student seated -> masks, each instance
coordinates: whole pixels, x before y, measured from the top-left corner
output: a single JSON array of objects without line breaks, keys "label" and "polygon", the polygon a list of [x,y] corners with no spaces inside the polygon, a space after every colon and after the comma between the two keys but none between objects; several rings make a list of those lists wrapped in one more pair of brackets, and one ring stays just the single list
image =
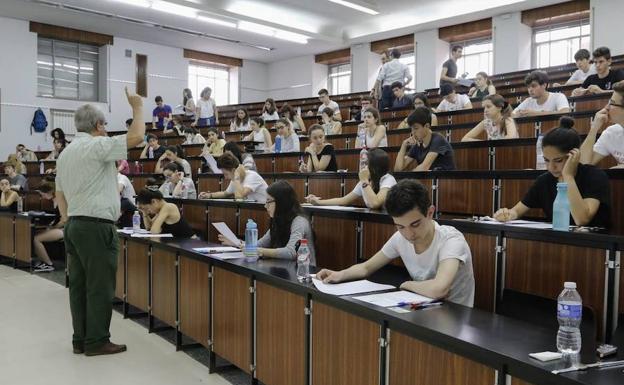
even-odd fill
[{"label": "student seated", "polygon": [[185,145],[198,144],[202,144],[206,143],[206,139],[202,136],[196,128],[192,127],[184,128],[184,132],[185,140],[183,143]]},{"label": "student seated", "polygon": [[4,171],[10,184],[10,188],[18,192],[24,192],[28,191],[28,184],[25,176],[16,172],[16,167],[20,167],[21,162],[18,163],[14,161],[14,162],[7,161],[4,165]]},{"label": "student seated", "polygon": [[272,147],[272,141],[271,136],[269,132],[266,128],[263,118],[255,117],[250,120],[250,127],[252,131],[251,133],[243,138],[243,141],[249,141],[260,142],[254,145],[254,149],[259,152],[263,152],[266,151]]},{"label": "student seated", "polygon": [[482,121],[462,138],[461,142],[472,141],[478,141],[484,131],[487,136],[487,140],[508,139],[518,138],[519,134],[513,118],[511,117],[512,111],[512,107],[505,101],[504,97],[497,95],[490,95],[485,97],[482,103],[485,119]]},{"label": "student seated", "polygon": [[197,238],[194,232],[188,223],[182,216],[179,209],[175,204],[166,202],[160,192],[146,189],[141,189],[136,198],[138,209],[142,216],[145,229],[154,234],[171,234],[176,238]]},{"label": "student seated", "polygon": [[134,187],[128,177],[122,173],[118,172],[117,179],[118,190],[121,200],[126,199],[134,205],[135,203],[135,197],[136,193]]},{"label": "student seated", "polygon": [[392,104],[392,108],[398,109],[411,106],[413,103],[413,97],[405,93],[405,89],[403,84],[398,81],[397,82],[393,82],[391,86],[392,92],[394,96]]},{"label": "student seated", "polygon": [[170,163],[163,169],[163,174],[167,180],[160,186],[159,191],[162,193],[163,197],[169,197],[185,199],[197,199],[197,194],[193,180],[185,176],[184,172],[177,163]]},{"label": "student seated", "polygon": [[116,163],[119,174],[120,173],[124,175],[129,175],[130,173],[130,169],[128,161],[125,159],[121,159],[123,160],[117,160]]},{"label": "student seated", "polygon": [[[596,74],[596,70],[595,65],[591,63],[590,58],[590,52],[586,49],[580,49],[575,53],[574,57],[577,68],[578,68],[566,82],[565,85],[569,85],[582,84],[589,75]],[[553,87],[558,87],[562,85],[558,83],[553,83]]]},{"label": "student seated", "polygon": [[152,129],[162,129],[165,127],[169,127],[172,120],[172,108],[168,105],[164,104],[162,96],[156,96],[155,99],[156,106],[153,111],[152,118]]},{"label": "student seated", "polygon": [[37,230],[37,234],[33,237],[33,248],[36,256],[41,262],[34,264],[34,272],[47,272],[55,270],[53,263],[44,245],[47,242],[54,242],[62,240],[64,236],[63,230],[66,219],[61,218],[56,195],[55,182],[45,181],[37,189],[42,199],[47,200],[52,200],[55,212],[54,213],[55,216],[53,220],[45,229]]},{"label": "student seated", "polygon": [[358,127],[358,135],[356,139],[355,148],[368,147],[366,148],[387,147],[388,145],[386,131],[386,127],[382,124],[379,112],[376,108],[370,107],[363,115],[363,122]]},{"label": "student seated", "polygon": [[[613,93],[609,101],[605,107],[596,113],[589,132],[581,147],[581,163],[586,164],[596,165],[604,158],[610,155],[614,157],[618,164],[615,168],[624,168],[624,81],[620,81],[613,86]],[[606,126],[608,122],[613,123],[602,132],[596,143],[596,137],[599,130]]]},{"label": "student seated", "polygon": [[261,116],[264,121],[274,121],[279,119],[279,115],[277,109],[275,101],[271,98],[267,98],[263,107]]},{"label": "student seated", "polygon": [[397,231],[376,254],[364,262],[340,271],[324,269],[318,272],[316,277],[326,283],[336,283],[366,278],[396,258],[401,258],[412,280],[403,283],[399,288],[435,299],[440,299],[470,307],[473,307],[475,286],[470,248],[461,232],[450,226],[439,225],[433,218],[435,209],[431,204],[429,190],[416,180],[402,180],[389,191],[385,206],[388,213],[394,221]]},{"label": "student seated", "polygon": [[53,142],[53,149],[49,154],[44,160],[57,160],[61,152],[65,149],[66,145],[66,143],[64,139],[54,139]]},{"label": "student seated", "polygon": [[306,132],[306,127],[304,122],[300,115],[289,105],[287,103],[281,106],[280,112],[280,116],[287,119],[289,121],[295,132]]},{"label": "student seated", "polygon": [[360,109],[352,118],[352,120],[357,121],[362,121],[362,116],[365,111],[369,108],[373,106],[373,97],[367,95],[360,97]]},{"label": "student seated", "polygon": [[473,109],[470,99],[467,95],[463,94],[457,94],[453,85],[446,83],[441,85],[440,90],[440,95],[443,99],[439,104],[436,110],[438,112],[454,111],[458,110],[467,109]]},{"label": "student seated", "polygon": [[624,70],[620,69],[614,70],[610,68],[612,61],[609,48],[605,47],[599,47],[593,51],[593,61],[596,69],[596,73],[588,76],[587,77],[579,88],[577,88],[572,92],[572,96],[578,96],[588,94],[596,94],[612,90],[613,85],[618,82],[624,80]]},{"label": "student seated", "polygon": [[239,162],[247,170],[256,171],[256,165],[252,155],[251,154],[242,152],[239,146],[234,142],[227,142],[223,148],[223,154],[229,153],[236,157]]},{"label": "student seated", "polygon": [[[318,96],[321,103],[318,108],[317,115],[321,115],[324,109],[330,107],[334,112],[333,119],[337,121],[342,121],[342,117],[338,103],[330,99],[327,89],[322,89],[318,91]],[[315,114],[311,111],[309,111],[307,116],[312,116]]]},{"label": "student seated", "polygon": [[559,127],[550,131],[544,136],[542,143],[543,154],[548,172],[539,176],[522,200],[511,209],[503,208],[494,213],[494,218],[502,222],[518,219],[525,215],[530,208],[541,208],[545,214],[547,221],[552,222],[553,216],[553,204],[557,194],[557,182],[564,182],[568,184],[568,197],[570,206],[571,218],[570,223],[579,226],[609,227],[610,223],[609,205],[610,203],[608,178],[604,171],[590,165],[579,164],[580,158],[580,137],[572,127],[575,122],[569,117],[561,117]]},{"label": "student seated", "polygon": [[17,212],[18,201],[20,198],[18,193],[12,189],[9,180],[5,178],[0,180],[0,211],[6,211]]},{"label": "student seated", "polygon": [[562,93],[553,93],[546,90],[549,80],[548,75],[542,71],[534,71],[525,76],[525,84],[527,87],[529,98],[524,99],[524,101],[513,110],[513,117],[532,116],[545,115],[555,113],[566,113],[571,111],[566,96]]},{"label": "student seated", "polygon": [[[427,97],[424,93],[417,93],[412,96],[414,97],[413,104],[414,109],[425,106],[427,108],[431,111],[431,107]],[[404,117],[406,118],[401,122],[397,128],[400,129],[409,128],[409,124],[407,122],[408,117]],[[431,126],[438,126],[438,121],[437,117],[433,112],[431,113],[432,121]]]},{"label": "student seated", "polygon": [[230,181],[226,190],[221,192],[200,192],[199,199],[215,199],[223,198],[246,199],[252,200],[263,204],[267,199],[266,192],[268,185],[264,180],[257,172],[245,169],[239,162],[237,158],[230,154],[224,154],[217,160],[217,164],[226,179]]},{"label": "student seated", "polygon": [[[277,131],[276,139],[276,143],[279,137],[281,141],[281,147],[279,152],[283,153],[292,152],[300,152],[300,143],[298,135],[295,133],[287,119],[282,118],[275,123],[275,127]],[[271,148],[271,152],[275,152],[275,143]]]},{"label": "student seated", "polygon": [[450,170],[455,170],[453,149],[446,139],[438,133],[433,133],[430,128],[431,124],[431,112],[425,107],[418,107],[412,112],[408,118],[408,123],[411,128],[411,135],[402,144],[396,159],[394,170],[395,172],[408,171]]},{"label": "student seated", "polygon": [[218,133],[216,128],[212,127],[208,129],[207,139],[202,150],[201,156],[211,155],[214,157],[222,156],[223,152],[223,148],[226,142],[225,140],[219,137]]},{"label": "student seated", "polygon": [[250,129],[249,125],[250,119],[249,115],[247,110],[243,108],[239,108],[236,113],[236,117],[230,122],[230,132],[241,131],[249,131]]},{"label": "student seated", "polygon": [[310,127],[309,132],[310,143],[305,150],[306,155],[309,155],[306,162],[301,165],[300,172],[337,171],[337,164],[333,144],[325,142],[325,135],[323,127],[317,124],[315,124]]},{"label": "student seated", "polygon": [[22,162],[31,161],[36,161],[38,160],[36,154],[32,151],[28,149],[22,144],[18,144],[16,147],[16,155],[18,160]]},{"label": "student seated", "polygon": [[475,79],[475,87],[469,89],[468,96],[479,100],[483,100],[487,96],[496,94],[496,89],[489,78],[486,72],[477,72]]},{"label": "student seated", "polygon": [[[310,252],[310,264],[315,265],[314,237],[310,222],[304,213],[298,201],[296,193],[290,184],[282,179],[268,186],[265,207],[268,214],[271,218],[268,231],[257,242],[259,256],[266,258],[286,259],[295,261],[297,257],[297,252],[301,239],[307,239]],[[236,245],[229,241],[221,235],[217,237],[223,244],[235,247],[244,248],[244,242],[240,239]]]},{"label": "student seated", "polygon": [[322,127],[324,130],[325,135],[338,135],[342,133],[342,123],[338,121],[334,120],[333,115],[334,117],[334,111],[331,107],[327,107],[323,109],[321,116],[323,122]]},{"label": "student seated", "polygon": [[390,161],[387,153],[381,149],[373,149],[368,152],[368,166],[359,171],[359,182],[351,192],[343,197],[338,198],[324,199],[311,194],[306,197],[307,202],[314,205],[350,205],[357,201],[359,197],[363,198],[365,204],[368,208],[377,210],[382,209],[389,189],[396,184],[395,178],[389,173]]},{"label": "student seated", "polygon": [[158,159],[166,152],[166,147],[160,145],[158,137],[152,133],[146,135],[147,139],[147,143],[144,148],[140,155],[140,159]]},{"label": "student seated", "polygon": [[8,155],[6,163],[12,164],[16,173],[23,175],[27,175],[27,169],[26,165],[19,160],[16,155],[17,154],[10,154]]},{"label": "student seated", "polygon": [[182,158],[182,151],[180,147],[174,146],[170,146],[166,148],[164,153],[158,160],[156,164],[154,173],[162,174],[164,166],[169,163],[172,162],[176,163],[182,167],[184,172],[186,176],[192,177],[192,173],[190,163],[186,160]]},{"label": "student seated", "polygon": [[172,125],[168,127],[164,127],[163,131],[163,135],[166,135],[171,134],[175,136],[183,136],[184,134],[184,130],[185,128],[183,122],[182,117],[178,115],[173,115],[172,121],[173,123]]}]

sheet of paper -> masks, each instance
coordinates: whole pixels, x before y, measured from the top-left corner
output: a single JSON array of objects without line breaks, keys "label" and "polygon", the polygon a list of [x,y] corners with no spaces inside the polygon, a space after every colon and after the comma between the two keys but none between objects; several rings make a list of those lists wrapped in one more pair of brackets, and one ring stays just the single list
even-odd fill
[{"label": "sheet of paper", "polygon": [[315,207],[315,208],[332,210],[349,211],[367,210],[367,208],[356,207],[350,206],[339,206],[335,205],[329,206],[316,206],[309,204],[306,203],[302,205],[304,206]]},{"label": "sheet of paper", "polygon": [[467,87],[471,87],[474,82],[474,80],[472,79],[459,78],[458,80],[458,84]]},{"label": "sheet of paper", "polygon": [[205,153],[204,158],[206,161],[211,170],[214,174],[222,174],[222,171],[218,168],[217,163],[215,159],[212,155],[208,154],[206,154]]},{"label": "sheet of paper", "polygon": [[233,244],[238,244],[239,242],[238,238],[224,222],[213,222],[212,224],[217,230],[222,235]]},{"label": "sheet of paper", "polygon": [[132,233],[131,237],[144,238],[172,238],[173,236],[172,234],[168,233],[157,234],[147,233]]},{"label": "sheet of paper", "polygon": [[383,307],[393,307],[398,306],[398,304],[402,302],[413,303],[426,303],[434,301],[434,299],[411,292],[402,290],[393,292],[375,294],[353,297],[354,299]]},{"label": "sheet of paper", "polygon": [[317,289],[324,293],[338,296],[362,293],[394,289],[396,288],[391,285],[380,284],[365,280],[361,280],[343,283],[331,284],[326,284],[312,276],[312,281]]},{"label": "sheet of paper", "polygon": [[225,253],[207,254],[210,256],[214,258],[222,260],[243,258],[245,257],[243,253],[244,252],[238,251],[236,252]]},{"label": "sheet of paper", "polygon": [[193,250],[198,252],[201,253],[213,254],[218,253],[239,252],[240,250],[234,247],[227,246],[224,246],[220,247],[209,247],[193,248]]},{"label": "sheet of paper", "polygon": [[501,222],[489,216],[484,217],[480,217],[478,221],[479,223],[490,224],[494,224],[514,226],[531,228],[542,229],[551,229],[553,224],[547,223],[534,221],[524,220],[514,220],[506,222]]}]

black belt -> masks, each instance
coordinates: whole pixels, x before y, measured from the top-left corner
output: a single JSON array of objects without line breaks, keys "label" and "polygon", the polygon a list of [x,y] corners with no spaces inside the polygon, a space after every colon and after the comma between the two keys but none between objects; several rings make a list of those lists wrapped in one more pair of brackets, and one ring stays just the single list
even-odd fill
[{"label": "black belt", "polygon": [[99,223],[103,223],[110,224],[114,225],[116,223],[114,221],[106,219],[94,217],[84,216],[71,216],[73,217],[69,217],[69,219],[86,221]]}]

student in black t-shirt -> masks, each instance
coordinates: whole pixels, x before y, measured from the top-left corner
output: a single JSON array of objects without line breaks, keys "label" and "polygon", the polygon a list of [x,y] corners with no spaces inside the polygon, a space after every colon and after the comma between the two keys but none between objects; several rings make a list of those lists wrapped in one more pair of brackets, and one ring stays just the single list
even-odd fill
[{"label": "student in black t-shirt", "polygon": [[579,226],[592,226],[608,228],[610,224],[609,201],[609,184],[607,176],[603,171],[593,166],[580,164],[580,138],[577,132],[571,128],[575,122],[569,117],[562,117],[560,121],[560,127],[552,130],[545,135],[542,142],[543,154],[548,171],[538,177],[523,199],[511,209],[503,208],[494,213],[494,218],[503,222],[517,219],[525,215],[530,208],[541,208],[544,212],[548,221],[552,221],[553,215],[553,204],[557,194],[557,182],[565,182],[568,186],[568,197],[570,205],[571,222]]},{"label": "student in black t-shirt", "polygon": [[332,171],[337,171],[337,166],[334,148],[332,144],[325,142],[325,135],[323,127],[317,124],[313,124],[309,129],[310,144],[306,147],[305,152],[308,157],[306,163],[301,164],[300,169],[301,172]]},{"label": "student in black t-shirt", "polygon": [[407,121],[411,131],[410,137],[403,141],[399,152],[397,156],[394,168],[394,172],[407,171],[450,170],[455,169],[453,148],[441,134],[431,132],[431,111],[425,107],[417,107],[409,116]]},{"label": "student in black t-shirt", "polygon": [[453,46],[451,52],[450,59],[443,63],[443,65],[440,77],[440,87],[444,84],[455,84],[458,82],[457,75],[457,66],[456,62],[462,56],[463,48],[460,46]]},{"label": "student in black t-shirt", "polygon": [[621,69],[615,70],[610,69],[612,61],[609,48],[605,47],[600,47],[593,51],[593,60],[596,70],[596,74],[590,75],[586,78],[581,87],[577,88],[573,91],[572,96],[578,96],[588,94],[596,94],[611,90],[613,85],[619,81],[624,80],[624,70]]}]

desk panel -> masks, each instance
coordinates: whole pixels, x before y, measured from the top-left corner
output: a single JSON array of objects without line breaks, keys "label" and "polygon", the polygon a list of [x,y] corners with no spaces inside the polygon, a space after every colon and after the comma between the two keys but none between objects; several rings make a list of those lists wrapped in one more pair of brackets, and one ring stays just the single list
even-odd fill
[{"label": "desk panel", "polygon": [[379,364],[379,348],[380,326],[372,322],[319,302],[313,302],[312,312],[312,385],[378,385],[380,369]]},{"label": "desk panel", "polygon": [[495,269],[496,261],[496,237],[469,233],[463,233],[464,236],[471,250],[472,259],[475,284],[475,294],[474,307],[489,311],[494,311],[496,270]]},{"label": "desk panel", "polygon": [[30,218],[17,215],[15,221],[15,256],[17,260],[30,264],[32,260],[32,230]]},{"label": "desk panel", "polygon": [[168,251],[158,248],[153,248],[152,253],[152,296],[151,307],[152,315],[160,320],[170,326],[175,327],[177,318],[176,309],[176,296],[177,274],[176,266],[177,256],[175,252]]},{"label": "desk panel", "polygon": [[495,149],[495,162],[494,169],[499,170],[533,169],[536,167],[536,149],[534,144],[529,145],[497,147]]},{"label": "desk panel", "polygon": [[209,349],[210,347],[208,343],[210,327],[210,318],[209,314],[211,295],[211,290],[209,276],[210,266],[206,263],[198,261],[180,255],[179,274],[179,302],[180,332],[194,340]]},{"label": "desk panel", "polygon": [[[450,136],[450,142],[454,143],[457,142],[461,142],[461,139],[473,128],[471,127],[467,127],[469,128],[465,128],[457,129],[459,128],[454,128],[450,130],[451,135]],[[484,133],[482,133],[480,137],[482,140],[486,140],[488,136]],[[477,122],[475,126],[478,124]]]},{"label": "desk panel", "polygon": [[475,385],[494,384],[496,370],[471,360],[425,343],[395,331],[391,331],[389,343],[389,385],[412,385],[416,384],[455,385]]},{"label": "desk panel", "polygon": [[304,309],[306,305],[304,297],[286,291],[258,281],[257,286],[257,302],[256,307],[257,321],[256,326],[257,334],[256,363],[258,379],[264,384],[279,385],[304,384],[306,376],[306,335],[305,331],[306,323]]},{"label": "desk panel", "polygon": [[[288,182],[293,188],[299,199],[299,201],[303,202],[303,199],[306,195],[306,179],[302,178],[289,178],[287,174],[282,174],[275,180],[284,180]],[[270,185],[271,184],[267,179],[267,183]]]},{"label": "desk panel", "polygon": [[6,257],[13,258],[15,253],[14,242],[15,235],[14,218],[13,216],[6,215],[2,215],[0,218],[0,255]]},{"label": "desk panel", "polygon": [[300,154],[283,153],[281,154],[277,154],[275,158],[275,173],[292,172],[299,172],[299,166]]},{"label": "desk panel", "polygon": [[337,177],[338,178],[315,178],[313,177],[308,180],[308,194],[312,194],[322,198],[323,199],[327,199],[334,198],[342,196],[342,190],[341,185],[342,179]]},{"label": "desk panel", "polygon": [[[521,179],[517,180],[507,179],[501,179],[500,202],[501,208],[512,208],[519,202],[520,202],[533,184],[535,180],[527,179]],[[545,219],[545,215],[541,209],[530,209],[524,216],[528,218]]]},{"label": "desk panel", "polygon": [[273,158],[270,156],[263,156],[261,157],[254,157],[254,160],[256,164],[256,168],[259,173],[272,173],[274,169],[273,168]]},{"label": "desk panel", "polygon": [[454,158],[457,171],[458,170],[489,170],[489,147],[480,147],[478,148],[458,148],[454,149]]},{"label": "desk panel", "polygon": [[[208,217],[208,223],[210,224],[216,222],[225,222],[232,231],[236,231],[237,227],[237,217],[236,215],[237,211],[237,207],[225,207],[209,206],[208,209],[209,212]],[[209,236],[208,240],[212,242],[218,242],[218,231],[213,227],[215,226],[210,225],[208,231]]]},{"label": "desk panel", "polygon": [[246,225],[248,219],[252,219],[257,224],[258,228],[258,240],[262,237],[269,228],[270,221],[270,217],[267,212],[264,208],[253,209],[247,208],[240,208],[240,222],[237,234],[239,234],[244,237]]},{"label": "desk panel", "polygon": [[203,202],[195,202],[183,201],[182,206],[183,211],[183,215],[185,219],[196,233],[199,236],[203,239],[207,239],[208,235],[208,209]]},{"label": "desk panel", "polygon": [[439,196],[438,207],[438,211],[442,213],[448,213],[474,215],[492,215],[493,211],[493,180],[485,179],[441,179],[439,182],[439,188],[438,192]]},{"label": "desk panel", "polygon": [[127,284],[126,291],[128,303],[146,312],[148,311],[148,305],[149,295],[148,291],[149,285],[149,246],[135,241],[129,240],[127,243],[126,266],[127,264]]},{"label": "desk panel", "polygon": [[357,224],[355,220],[351,220],[313,215],[313,227],[316,235],[315,244],[316,250],[317,266],[334,270],[338,270],[346,268],[357,262],[357,233],[356,228]]},{"label": "desk panel", "polygon": [[[221,176],[217,177],[205,177],[199,178],[198,183],[198,195],[200,191],[201,192],[214,192],[221,191]],[[224,186],[224,188],[226,187],[228,186]]]}]

